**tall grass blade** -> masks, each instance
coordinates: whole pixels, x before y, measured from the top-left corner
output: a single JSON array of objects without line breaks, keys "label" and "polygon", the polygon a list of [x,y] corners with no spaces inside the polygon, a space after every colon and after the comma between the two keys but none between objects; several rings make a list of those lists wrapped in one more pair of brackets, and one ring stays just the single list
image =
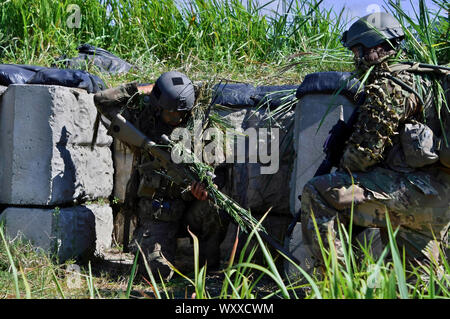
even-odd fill
[{"label": "tall grass blade", "polygon": [[290,298],[289,294],[284,283],[282,278],[279,273],[274,262],[274,261],[264,243],[261,237],[258,232],[259,227],[262,222],[266,217],[270,211],[269,209],[264,215],[252,231],[254,233],[257,240],[263,253],[263,254],[271,272],[271,276],[277,284],[281,291],[284,298]]},{"label": "tall grass blade", "polygon": [[394,269],[396,278],[397,285],[399,290],[400,296],[403,299],[409,299],[408,292],[406,282],[404,269],[403,268],[403,264],[400,258],[399,252],[394,233],[390,220],[388,212],[386,210],[386,220],[389,239],[389,244],[394,265]]},{"label": "tall grass blade", "polygon": [[[149,276],[151,283],[151,288],[153,292],[157,299],[161,299],[161,296],[159,291],[158,286],[155,279],[147,260],[145,257],[143,257],[144,264],[146,268],[146,270]],[[139,244],[137,244],[138,249],[141,255],[143,256],[145,256]],[[168,296],[167,291],[165,288],[164,284],[164,280],[159,281],[161,282],[163,286],[163,289],[166,293],[167,298]]]},{"label": "tall grass blade", "polygon": [[95,297],[95,292],[93,280],[91,265],[90,260],[88,263],[88,277],[86,278],[89,292],[90,296],[90,299],[94,299]]},{"label": "tall grass blade", "polygon": [[22,276],[25,289],[26,295],[26,299],[31,299],[31,292],[29,284],[25,274],[21,265],[19,265],[21,274]]},{"label": "tall grass blade", "polygon": [[11,268],[13,277],[15,290],[17,300],[18,299],[20,299],[19,281],[18,278],[17,269],[14,262],[12,255],[10,251],[9,246],[5,237],[3,230],[4,226],[3,224],[4,223],[0,224],[0,234],[7,254],[9,263]]},{"label": "tall grass blade", "polygon": [[52,274],[52,279],[55,284],[57,288],[57,290],[59,294],[62,299],[66,299],[65,295],[62,288],[54,271],[51,267],[50,269]]},{"label": "tall grass blade", "polygon": [[187,229],[190,235],[193,239],[194,255],[194,280],[195,286],[196,298],[201,299],[205,298],[205,281],[206,269],[206,265],[204,266],[199,270],[199,243],[198,239],[196,235],[190,231],[189,226]]},{"label": "tall grass blade", "polygon": [[135,278],[137,271],[137,266],[139,254],[139,251],[137,251],[135,256],[131,270],[130,276],[128,281],[127,288],[125,295],[125,298],[128,299],[130,298],[131,292],[133,286],[133,282]]}]

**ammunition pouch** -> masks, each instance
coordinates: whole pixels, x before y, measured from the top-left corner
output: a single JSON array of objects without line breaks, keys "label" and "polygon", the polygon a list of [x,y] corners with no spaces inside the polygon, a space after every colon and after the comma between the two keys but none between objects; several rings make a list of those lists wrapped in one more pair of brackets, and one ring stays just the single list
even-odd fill
[{"label": "ammunition pouch", "polygon": [[182,216],[184,208],[184,205],[177,205],[175,201],[164,201],[152,200],[153,212],[153,218],[158,221],[169,222],[176,222],[180,220]]},{"label": "ammunition pouch", "polygon": [[400,135],[401,144],[407,165],[413,168],[418,168],[435,163],[440,160],[437,152],[439,148],[439,142],[433,133],[433,132],[427,125],[420,123],[415,123],[413,124],[409,123],[405,124],[404,128]]},{"label": "ammunition pouch", "polygon": [[162,182],[161,178],[162,178],[160,174],[155,173],[155,171],[157,164],[154,160],[145,161],[147,162],[139,166],[138,169],[141,177],[140,179],[139,186],[136,194],[140,197],[148,198],[152,199],[157,189],[161,187]]},{"label": "ammunition pouch", "polygon": [[137,193],[138,197],[153,198],[154,195],[157,189],[160,187],[161,183],[161,176],[156,174],[153,174],[150,176],[146,174],[141,177]]}]

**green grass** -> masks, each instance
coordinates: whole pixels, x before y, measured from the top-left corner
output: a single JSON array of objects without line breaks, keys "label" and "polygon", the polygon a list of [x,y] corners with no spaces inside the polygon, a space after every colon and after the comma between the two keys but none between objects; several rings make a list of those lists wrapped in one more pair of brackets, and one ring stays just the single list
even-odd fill
[{"label": "green grass", "polygon": [[[350,52],[341,46],[340,37],[349,22],[344,10],[336,13],[334,9],[322,6],[322,0],[288,0],[288,16],[275,13],[271,16],[263,15],[258,1],[248,0],[246,7],[238,0],[193,0],[182,6],[176,6],[174,0],[102,0],[62,0],[17,0],[0,2],[0,57],[3,63],[25,63],[49,66],[61,55],[76,56],[76,46],[87,43],[104,48],[136,65],[138,69],[125,76],[104,77],[108,84],[114,85],[127,80],[152,81],[163,71],[173,68],[180,68],[196,80],[222,77],[242,81],[270,84],[281,83],[299,83],[306,73],[329,70],[348,71],[353,68]],[[431,63],[448,63],[449,56],[448,23],[445,12],[449,5],[442,0],[435,1],[442,7],[441,12],[431,13],[423,7],[412,20],[393,0],[388,3],[388,7],[406,26],[408,51],[413,59]],[[70,4],[76,4],[80,7],[81,19],[79,28],[70,28],[71,12],[66,10]],[[426,46],[414,44],[418,37]]]},{"label": "green grass", "polygon": [[[87,43],[104,48],[135,65],[136,69],[125,75],[107,76],[100,74],[91,66],[88,70],[101,76],[110,87],[126,81],[152,82],[163,72],[174,68],[183,71],[194,80],[208,81],[226,79],[262,85],[279,84],[299,84],[306,74],[319,71],[351,71],[353,67],[351,53],[341,46],[339,39],[348,22],[344,12],[336,12],[331,8],[324,8],[318,0],[291,1],[288,6],[291,20],[279,15],[263,17],[258,2],[250,0],[246,8],[240,1],[193,0],[189,6],[177,7],[171,0],[111,0],[107,1],[87,0],[16,0],[0,2],[0,58],[3,63],[21,63],[51,66],[60,55],[77,56],[76,46]],[[224,270],[217,290],[212,291],[206,266],[198,264],[198,248],[193,235],[195,268],[192,274],[182,274],[172,283],[163,285],[150,275],[148,282],[135,277],[136,264],[118,275],[103,272],[89,263],[81,267],[81,285],[77,288],[70,288],[66,268],[75,261],[58,264],[26,243],[18,241],[11,243],[5,238],[1,227],[0,262],[0,298],[173,298],[177,290],[184,289],[197,298],[435,298],[449,298],[450,267],[446,262],[440,271],[435,265],[408,267],[394,240],[395,230],[389,228],[390,243],[378,260],[371,254],[367,243],[359,248],[363,255],[357,259],[351,229],[340,228],[339,237],[346,243],[344,261],[339,263],[335,250],[323,249],[326,265],[322,272],[309,273],[297,266],[301,275],[297,278],[285,278],[277,267],[275,258],[262,242],[256,231],[249,235],[259,244],[255,246],[248,240],[240,254],[234,249]],[[394,0],[385,4],[400,20],[406,32],[406,46],[410,60],[436,64],[449,64],[448,2],[437,0],[437,4],[443,9],[439,12],[429,12],[421,0],[416,16],[411,19]],[[69,28],[66,22],[70,14],[66,11],[69,4],[78,4],[81,10],[81,28]],[[442,87],[435,83],[434,88],[439,113],[450,110],[444,101]],[[259,249],[264,259],[262,264],[256,264],[253,257]],[[280,108],[272,113],[274,119],[284,108]],[[270,287],[269,292],[260,290],[265,284]],[[379,288],[371,288],[374,278]]]},{"label": "green grass", "polygon": [[[276,268],[277,259],[286,257],[274,257],[262,241],[258,233],[253,231],[237,257],[236,253],[237,241],[229,257],[229,261],[221,273],[220,281],[213,284],[207,272],[207,265],[199,265],[198,239],[191,233],[194,245],[194,273],[184,274],[174,267],[175,272],[180,276],[174,278],[169,284],[160,282],[153,277],[149,265],[145,265],[150,279],[136,278],[137,259],[120,277],[96,270],[94,275],[90,262],[81,267],[79,285],[74,287],[69,285],[70,273],[66,270],[74,261],[69,261],[61,265],[55,263],[47,256],[34,250],[30,244],[18,241],[11,243],[5,239],[0,248],[0,298],[126,298],[157,298],[237,299],[274,298],[297,299],[391,299],[404,298],[427,299],[450,298],[450,268],[447,261],[439,268],[435,265],[408,265],[395,242],[395,232],[388,222],[389,243],[377,260],[370,252],[370,243],[351,243],[350,231],[339,225],[339,237],[344,243],[344,257],[340,262],[335,250],[322,248],[325,264],[321,271],[307,271],[294,264],[300,274],[288,278]],[[264,261],[260,264],[254,263],[253,258],[257,250],[262,250]],[[253,245],[252,237],[256,239],[257,245]],[[3,238],[3,226],[0,232]]]},{"label": "green grass", "polygon": [[[108,84],[113,85],[125,80],[153,81],[161,71],[179,67],[195,79],[207,79],[217,75],[243,81],[262,81],[266,83],[299,83],[303,75],[314,70],[341,69],[351,69],[350,53],[340,45],[338,37],[343,29],[344,20],[342,14],[335,15],[331,9],[316,7],[322,1],[292,1],[289,11],[292,21],[278,15],[269,18],[260,14],[263,8],[256,1],[250,0],[246,8],[240,1],[197,0],[190,2],[189,6],[177,7],[172,0],[130,1],[119,0],[103,1],[71,1],[38,0],[28,1],[2,1],[0,19],[0,57],[3,62],[37,64],[49,66],[61,55],[76,56],[76,46],[86,42],[104,48],[136,65],[138,69],[127,76],[105,77]],[[79,4],[81,15],[80,28],[70,28],[67,23],[71,13],[66,11],[69,4]],[[285,67],[292,68],[294,72],[272,77]]]}]

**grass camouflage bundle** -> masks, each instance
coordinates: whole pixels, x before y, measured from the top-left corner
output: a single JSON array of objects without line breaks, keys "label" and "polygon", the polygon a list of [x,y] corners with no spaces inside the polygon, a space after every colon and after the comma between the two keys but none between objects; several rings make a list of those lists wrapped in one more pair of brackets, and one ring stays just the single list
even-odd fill
[{"label": "grass camouflage bundle", "polygon": [[[250,211],[242,207],[234,200],[219,190],[213,181],[213,176],[214,168],[200,161],[191,150],[187,149],[180,143],[176,143],[170,142],[169,148],[183,155],[186,160],[183,164],[192,174],[198,182],[203,183],[208,193],[208,198],[211,200],[227,213],[240,227],[243,231],[247,233],[257,227],[258,221],[252,216]],[[168,174],[161,171],[158,172],[168,179],[172,179]],[[258,226],[260,231],[265,231],[262,226]]]}]

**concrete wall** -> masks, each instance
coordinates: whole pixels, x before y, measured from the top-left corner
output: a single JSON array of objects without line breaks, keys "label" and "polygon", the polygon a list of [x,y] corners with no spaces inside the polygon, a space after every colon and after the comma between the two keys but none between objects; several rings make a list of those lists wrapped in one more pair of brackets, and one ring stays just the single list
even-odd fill
[{"label": "concrete wall", "polygon": [[113,164],[110,146],[113,139],[106,134],[106,129],[100,125],[96,144],[92,151],[90,147],[97,112],[93,100],[93,95],[83,90],[58,86],[36,85],[11,85],[6,89],[0,87],[0,204],[5,208],[0,217],[5,222],[7,235],[12,239],[18,236],[32,241],[36,246],[56,255],[63,261],[68,258],[89,254],[95,251],[99,254],[105,248],[110,247],[113,224],[112,211],[108,204],[72,205],[88,200],[110,197],[113,187]]},{"label": "concrete wall", "polygon": [[[300,202],[297,197],[301,195],[304,185],[313,177],[316,171],[325,157],[323,150],[323,145],[327,137],[330,130],[339,119],[340,111],[340,105],[343,106],[344,119],[347,120],[351,115],[355,106],[350,100],[345,97],[340,95],[336,96],[329,94],[311,94],[303,96],[299,101],[295,111],[294,146],[296,156],[291,177],[290,186],[291,191],[290,200],[291,213],[294,214],[298,212],[300,208]],[[324,117],[323,123],[320,124]]]},{"label": "concrete wall", "polygon": [[111,237],[113,225],[112,216],[112,209],[106,205],[90,204],[60,209],[56,208],[52,209],[22,208],[11,207],[6,209],[0,216],[0,220],[4,222],[7,236],[12,239],[19,238],[30,241],[35,247],[51,253],[58,256],[61,262],[73,257],[77,257],[83,255],[88,255],[93,252],[100,254],[105,248],[109,248],[111,244]]},{"label": "concrete wall", "polygon": [[2,155],[0,161],[0,203],[20,205],[56,205],[72,201],[74,199],[91,199],[110,196],[112,189],[113,170],[111,152],[109,147],[113,139],[106,135],[106,130],[100,126],[96,147],[92,152],[89,147],[91,141],[96,112],[92,96],[83,90],[56,86],[34,85],[10,85],[3,95],[0,110],[0,151]]}]

